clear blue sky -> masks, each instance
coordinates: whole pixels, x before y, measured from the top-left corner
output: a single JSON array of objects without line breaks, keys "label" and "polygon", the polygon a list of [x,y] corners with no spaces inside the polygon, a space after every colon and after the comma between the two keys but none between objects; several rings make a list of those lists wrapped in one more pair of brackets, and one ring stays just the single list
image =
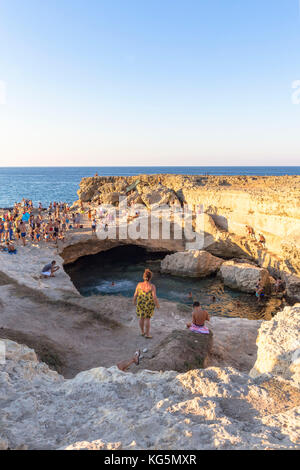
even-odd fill
[{"label": "clear blue sky", "polygon": [[0,104],[0,165],[214,165],[269,165],[300,165],[300,105],[292,104],[292,82],[300,79],[300,27],[299,0],[0,0],[0,80],[6,83],[6,104]]}]

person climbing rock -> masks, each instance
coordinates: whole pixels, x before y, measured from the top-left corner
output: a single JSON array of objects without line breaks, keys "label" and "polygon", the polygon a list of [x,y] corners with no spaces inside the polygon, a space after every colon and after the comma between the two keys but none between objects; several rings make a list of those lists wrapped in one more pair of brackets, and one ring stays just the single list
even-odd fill
[{"label": "person climbing rock", "polygon": [[251,238],[255,239],[256,237],[255,238],[255,233],[253,228],[247,225],[246,224],[246,229],[247,235]]},{"label": "person climbing rock", "polygon": [[259,243],[264,249],[265,247],[266,240],[264,236],[260,233],[259,236]]},{"label": "person climbing rock", "polygon": [[117,366],[120,370],[124,372],[134,363],[137,365],[139,365],[140,353],[141,355],[140,350],[137,350],[134,355],[132,359],[128,360],[125,360],[118,363]]}]

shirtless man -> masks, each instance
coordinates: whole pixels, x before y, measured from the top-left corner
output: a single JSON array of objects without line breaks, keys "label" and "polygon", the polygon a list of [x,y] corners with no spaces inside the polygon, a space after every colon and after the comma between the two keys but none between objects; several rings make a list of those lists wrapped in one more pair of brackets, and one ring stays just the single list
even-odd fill
[{"label": "shirtless man", "polygon": [[6,243],[9,239],[10,229],[10,224],[8,220],[5,220],[4,225],[4,229],[5,241]]},{"label": "shirtless man", "polygon": [[20,233],[21,233],[21,237],[24,247],[26,244],[26,225],[22,219],[19,225]]},{"label": "shirtless man", "polygon": [[190,322],[186,324],[187,328],[190,328],[193,324],[200,327],[204,326],[205,322],[210,320],[209,316],[207,311],[202,309],[199,302],[197,301],[193,303],[192,322]]},{"label": "shirtless man", "polygon": [[247,225],[246,224],[246,229],[247,233],[250,237],[251,238],[256,239],[254,229],[251,227]]},{"label": "shirtless man", "polygon": [[1,218],[0,219],[0,244],[2,241],[2,239],[4,235],[4,224]]},{"label": "shirtless man", "polygon": [[7,241],[6,244],[6,246],[8,253],[16,253],[16,249],[13,243],[9,241]]},{"label": "shirtless man", "polygon": [[265,248],[265,244],[266,242],[265,237],[261,234],[259,234],[259,242],[262,247]]}]

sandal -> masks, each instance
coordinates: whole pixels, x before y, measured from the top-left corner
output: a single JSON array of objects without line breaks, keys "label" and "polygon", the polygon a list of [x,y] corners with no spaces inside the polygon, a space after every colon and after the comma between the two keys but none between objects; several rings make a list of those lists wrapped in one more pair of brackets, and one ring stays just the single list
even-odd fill
[{"label": "sandal", "polygon": [[146,335],[145,338],[150,339],[152,339],[152,336],[150,335]]},{"label": "sandal", "polygon": [[145,336],[145,333],[141,333],[141,336]]}]

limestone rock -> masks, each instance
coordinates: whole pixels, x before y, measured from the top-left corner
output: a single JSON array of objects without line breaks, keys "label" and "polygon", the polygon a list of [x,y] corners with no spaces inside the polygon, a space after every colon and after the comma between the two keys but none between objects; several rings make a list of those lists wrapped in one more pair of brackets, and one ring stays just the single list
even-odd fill
[{"label": "limestone rock", "polygon": [[96,450],[121,450],[122,446],[120,442],[103,442],[101,439],[90,442],[86,441],[81,442],[77,442],[60,450],[89,450],[87,451]]},{"label": "limestone rock", "polygon": [[178,199],[174,191],[166,187],[160,186],[157,187],[157,188],[146,191],[141,194],[141,198],[146,206],[150,208],[153,206],[159,206],[167,204],[172,201],[174,201],[178,202]]},{"label": "limestone rock", "polygon": [[90,201],[93,197],[98,188],[99,183],[99,179],[94,177],[92,178],[83,178],[80,183],[80,187],[77,193],[79,197],[79,198],[82,202],[86,202]]},{"label": "limestone rock", "polygon": [[185,330],[174,330],[154,349],[151,360],[143,360],[143,367],[152,370],[174,370],[180,372],[186,372],[189,370],[194,369],[205,368],[206,366],[208,356],[211,351],[213,342],[213,335],[211,330],[209,334],[201,334],[192,332],[187,329]]},{"label": "limestone rock", "polygon": [[102,367],[80,373],[73,379],[65,380],[46,366],[33,360],[24,350],[26,360],[15,360],[12,354],[0,368],[0,395],[1,421],[0,440],[3,446],[12,449],[22,448],[35,449],[137,449],[227,449],[297,449],[299,445],[299,415],[300,393],[284,380],[263,382],[260,386],[248,376],[228,367],[223,369],[212,367],[207,369],[191,370],[187,373],[143,371],[136,374],[121,372],[116,366],[106,369]]},{"label": "limestone rock", "polygon": [[2,440],[0,437],[0,451],[5,450],[9,449],[8,448],[8,442],[6,440]]},{"label": "limestone rock", "polygon": [[292,379],[300,387],[300,304],[297,304],[292,307],[285,307],[283,311],[279,312],[271,321],[263,321],[258,333],[257,342],[258,350],[256,363],[250,373],[251,377],[256,377],[262,374],[269,373],[273,375],[277,375],[287,379]]},{"label": "limestone rock", "polygon": [[114,205],[118,203],[119,203],[120,197],[123,195],[119,192],[114,191],[112,192],[101,194],[101,203],[105,205],[105,204],[110,205]]},{"label": "limestone rock", "polygon": [[[79,296],[78,292],[63,268],[63,260],[53,248],[47,246],[31,245],[28,244],[24,247],[18,247],[18,251],[16,255],[12,256],[8,256],[5,252],[0,254],[0,263],[1,267],[0,274],[6,276],[12,283],[16,285],[19,292],[27,288],[33,289],[36,293],[39,292],[41,296],[50,296],[53,300],[58,299],[65,298],[70,296],[75,297]],[[56,275],[50,279],[41,279],[41,274],[42,268],[54,259],[60,268]]]},{"label": "limestone rock", "polygon": [[207,366],[227,367],[229,365],[242,372],[249,373],[256,360],[257,352],[256,339],[258,334],[258,330],[261,324],[261,320],[251,320],[244,318],[231,318],[219,316],[210,316],[209,328],[213,334],[213,347],[209,355],[207,362]]},{"label": "limestone rock", "polygon": [[295,275],[285,274],[283,277],[286,284],[286,288],[287,294],[288,299],[293,302],[300,302],[300,277]]},{"label": "limestone rock", "polygon": [[161,263],[161,271],[165,273],[169,273],[176,275],[195,277],[206,277],[216,272],[225,260],[218,258],[203,250],[187,250],[189,251],[180,252],[166,256]]},{"label": "limestone rock", "polygon": [[[222,235],[209,246],[205,245],[202,248],[217,256],[228,258],[236,257],[252,259],[260,266],[268,268],[273,276],[280,275],[280,270],[300,275],[300,207],[299,203],[300,191],[300,176],[259,177],[249,176],[169,175],[142,175],[130,177],[101,177],[83,178],[80,184],[79,196],[82,201],[89,201],[106,193],[115,192],[125,193],[127,187],[134,185],[148,207],[158,204],[165,204],[172,196],[180,203],[186,203],[191,206],[202,204],[205,213],[212,217]],[[246,234],[245,225],[252,226],[256,238],[251,239]],[[266,237],[266,247],[261,246],[258,241],[259,232]]]},{"label": "limestone rock", "polygon": [[256,291],[256,286],[260,278],[263,285],[268,290],[270,283],[269,278],[269,274],[267,270],[248,263],[239,262],[232,260],[223,263],[220,269],[220,275],[225,285],[231,288],[240,290],[244,292],[253,293]]}]

